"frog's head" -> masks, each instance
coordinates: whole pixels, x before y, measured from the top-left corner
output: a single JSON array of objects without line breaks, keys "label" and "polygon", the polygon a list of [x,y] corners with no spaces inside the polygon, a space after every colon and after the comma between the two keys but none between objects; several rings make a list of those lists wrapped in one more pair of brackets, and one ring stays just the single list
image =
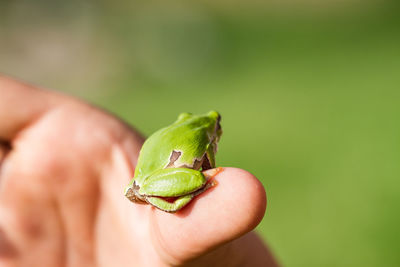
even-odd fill
[{"label": "frog's head", "polygon": [[219,141],[220,137],[222,134],[222,130],[220,124],[221,117],[219,113],[215,111],[211,111],[207,113],[202,115],[194,115],[190,113],[181,113],[178,117],[177,123],[181,123],[185,121],[191,122],[196,124],[196,122],[202,125],[207,125],[209,135],[214,137],[212,138],[215,144]]}]

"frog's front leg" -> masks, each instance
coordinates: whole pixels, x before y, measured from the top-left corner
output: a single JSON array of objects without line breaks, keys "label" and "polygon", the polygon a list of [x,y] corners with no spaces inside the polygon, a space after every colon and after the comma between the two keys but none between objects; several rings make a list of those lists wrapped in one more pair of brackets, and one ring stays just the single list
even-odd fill
[{"label": "frog's front leg", "polygon": [[185,168],[169,168],[156,171],[144,180],[139,189],[139,194],[143,196],[148,203],[162,210],[169,212],[174,212],[182,208],[186,205],[198,194],[209,188],[208,183],[210,176],[206,175],[206,176],[201,172],[196,170]]}]

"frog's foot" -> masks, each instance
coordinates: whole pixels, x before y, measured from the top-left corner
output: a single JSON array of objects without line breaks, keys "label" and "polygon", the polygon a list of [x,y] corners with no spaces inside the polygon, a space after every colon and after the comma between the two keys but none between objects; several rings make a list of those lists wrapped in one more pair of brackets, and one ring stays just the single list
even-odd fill
[{"label": "frog's foot", "polygon": [[147,197],[146,199],[148,203],[152,205],[161,210],[168,212],[173,213],[181,209],[185,206],[193,199],[195,195],[193,194],[188,194],[190,195],[186,195],[175,198],[171,198],[153,197]]},{"label": "frog's foot", "polygon": [[142,204],[146,204],[146,202],[144,198],[138,194],[139,186],[138,187],[134,181],[131,183],[125,188],[125,192],[124,193],[127,198],[131,201],[135,203]]},{"label": "frog's foot", "polygon": [[195,192],[196,194],[197,195],[212,187],[216,186],[218,184],[216,180],[214,179],[219,173],[223,171],[223,168],[221,167],[217,167],[217,168],[205,170],[206,171],[202,171],[202,173],[206,179],[207,181],[206,185],[201,189],[198,191],[203,190],[199,193]]}]

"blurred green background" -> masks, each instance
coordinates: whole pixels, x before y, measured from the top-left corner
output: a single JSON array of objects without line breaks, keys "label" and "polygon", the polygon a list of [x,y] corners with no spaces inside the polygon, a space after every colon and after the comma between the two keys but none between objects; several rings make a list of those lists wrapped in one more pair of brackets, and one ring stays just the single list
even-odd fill
[{"label": "blurred green background", "polygon": [[2,0],[0,4],[0,72],[36,84],[78,96],[107,109],[126,120],[146,135],[174,121],[179,112],[203,113],[213,108],[221,112],[224,132],[217,157],[218,165],[241,167],[254,173],[264,183],[268,197],[268,207],[264,219],[257,229],[284,266],[400,266],[399,240],[400,168],[400,19],[396,1],[354,0],[216,1],[181,2],[177,1],[54,1]]}]

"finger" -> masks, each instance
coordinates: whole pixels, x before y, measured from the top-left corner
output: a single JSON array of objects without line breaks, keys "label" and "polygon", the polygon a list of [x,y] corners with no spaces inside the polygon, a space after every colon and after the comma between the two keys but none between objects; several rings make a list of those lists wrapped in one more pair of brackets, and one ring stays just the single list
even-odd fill
[{"label": "finger", "polygon": [[0,140],[10,141],[16,134],[51,107],[57,100],[57,95],[53,93],[33,87],[11,79],[0,76]]},{"label": "finger", "polygon": [[237,168],[224,168],[215,178],[218,185],[200,195],[186,207],[176,214],[170,214],[156,210],[154,210],[153,222],[155,243],[165,260],[173,264],[178,264],[200,255],[221,244],[225,243],[241,236],[255,228],[262,219],[265,212],[266,204],[266,196],[264,188],[259,180],[254,176],[248,172]]}]

